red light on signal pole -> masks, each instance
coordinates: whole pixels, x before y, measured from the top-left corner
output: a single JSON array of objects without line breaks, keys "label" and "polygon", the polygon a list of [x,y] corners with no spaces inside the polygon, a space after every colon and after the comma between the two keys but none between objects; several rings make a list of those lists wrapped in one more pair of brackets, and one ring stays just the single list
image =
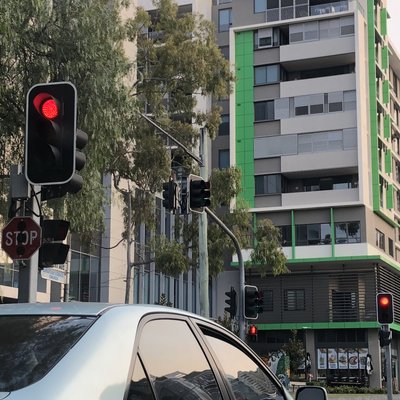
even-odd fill
[{"label": "red light on signal pole", "polygon": [[257,335],[257,333],[258,331],[256,326],[254,325],[250,325],[249,330],[249,335],[253,336]]},{"label": "red light on signal pole", "polygon": [[40,108],[41,110],[42,115],[47,119],[52,120],[58,117],[59,113],[59,108],[57,103],[55,99],[51,98],[48,98],[42,103]]},{"label": "red light on signal pole", "polygon": [[390,300],[387,296],[384,296],[380,297],[379,301],[381,306],[386,307],[390,304]]}]

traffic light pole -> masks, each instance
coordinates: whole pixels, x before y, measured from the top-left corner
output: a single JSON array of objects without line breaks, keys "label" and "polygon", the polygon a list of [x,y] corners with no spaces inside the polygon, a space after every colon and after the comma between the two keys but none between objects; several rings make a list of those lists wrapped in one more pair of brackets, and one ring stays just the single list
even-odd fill
[{"label": "traffic light pole", "polygon": [[[209,319],[209,275],[208,252],[208,238],[207,236],[208,222],[206,213],[202,212],[199,216],[199,263],[200,285],[200,314]],[[202,157],[202,164],[200,167],[200,174],[203,179],[208,180],[208,170],[207,166],[208,156],[205,127],[200,130],[200,153]]]},{"label": "traffic light pole", "polygon": [[241,250],[240,245],[236,237],[226,225],[207,207],[205,207],[205,211],[228,235],[232,240],[234,244],[237,253],[239,265],[239,287],[239,308],[238,306],[239,314],[239,337],[243,340],[245,340],[245,329],[244,306],[244,295],[245,277],[244,264]]},{"label": "traffic light pole", "polygon": [[[393,384],[391,354],[391,343],[389,343],[385,348],[385,353],[386,375],[386,382],[387,398],[388,400],[392,400],[393,396]],[[382,329],[386,331],[390,332],[390,330],[389,325],[382,325]]]},{"label": "traffic light pole", "polygon": [[[37,303],[37,288],[38,282],[39,260],[39,251],[36,251],[30,259],[29,276],[28,303]],[[32,188],[33,192],[32,211],[32,217],[35,222],[40,226],[40,205],[39,207],[41,201],[40,186],[34,185]]]}]

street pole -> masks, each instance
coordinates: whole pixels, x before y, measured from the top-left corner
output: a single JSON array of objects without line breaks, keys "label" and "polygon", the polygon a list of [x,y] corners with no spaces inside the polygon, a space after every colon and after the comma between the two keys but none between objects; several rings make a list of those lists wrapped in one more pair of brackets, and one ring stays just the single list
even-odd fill
[{"label": "street pole", "polygon": [[[39,260],[39,250],[33,254],[30,260],[29,275],[28,298],[28,303],[37,303],[37,288],[38,282]],[[40,226],[40,203],[41,201],[40,186],[34,185],[32,191],[33,189],[32,210],[32,217],[35,222]]]},{"label": "street pole", "polygon": [[239,265],[239,313],[238,319],[239,321],[239,337],[243,340],[245,340],[245,328],[244,305],[244,297],[245,275],[243,258],[239,242],[233,233],[211,210],[205,207],[205,211],[228,235],[232,240],[234,244],[237,253]]},{"label": "street pole", "polygon": [[[388,346],[385,346],[385,350],[386,372],[386,382],[387,398],[388,400],[392,400],[393,396],[393,382],[392,373],[391,352],[391,343],[389,343]],[[385,324],[386,325],[382,325],[382,329],[386,331],[390,331],[389,325]]]},{"label": "street pole", "polygon": [[125,300],[125,304],[129,304],[130,296],[131,271],[132,266],[131,261],[131,191],[129,185],[129,181],[128,184],[128,192],[126,193],[127,197],[128,205],[128,220],[127,243],[127,264],[126,281]]},{"label": "street pole", "polygon": [[[209,309],[209,274],[207,233],[208,225],[207,214],[203,212],[199,216],[199,264],[200,286],[200,315],[207,318],[210,316]],[[207,166],[208,156],[206,136],[206,131],[203,127],[200,132],[200,153],[202,161],[202,165],[200,167],[200,175],[204,180],[208,181],[208,170]]]}]

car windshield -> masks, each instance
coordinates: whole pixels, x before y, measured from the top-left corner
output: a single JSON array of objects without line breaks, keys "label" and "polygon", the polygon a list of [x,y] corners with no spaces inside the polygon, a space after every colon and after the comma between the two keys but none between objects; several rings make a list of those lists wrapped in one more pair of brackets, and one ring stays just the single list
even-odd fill
[{"label": "car windshield", "polygon": [[42,315],[0,316],[0,392],[16,390],[36,382],[49,372],[52,368],[82,336],[94,321],[95,317]]}]

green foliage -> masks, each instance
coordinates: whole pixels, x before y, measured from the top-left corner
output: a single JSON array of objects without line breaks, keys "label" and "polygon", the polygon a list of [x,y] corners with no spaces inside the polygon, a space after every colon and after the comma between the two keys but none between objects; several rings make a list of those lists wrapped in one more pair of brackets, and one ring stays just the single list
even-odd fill
[{"label": "green foliage", "polygon": [[264,276],[271,268],[274,275],[286,273],[289,271],[286,265],[286,257],[283,252],[280,243],[280,237],[281,237],[279,229],[275,227],[269,219],[263,219],[258,225],[255,234],[255,243],[254,248],[251,254],[251,263],[259,269],[262,276]]},{"label": "green foliage", "polygon": [[167,240],[166,236],[161,236],[156,238],[156,243],[155,248],[159,250],[155,253],[155,262],[158,267],[162,267],[162,272],[167,275],[171,276],[175,276],[182,272],[186,272],[189,268],[189,264],[188,257],[183,253],[182,249],[182,245],[176,242]]},{"label": "green foliage", "polygon": [[305,351],[304,346],[302,341],[298,340],[297,335],[297,330],[292,330],[290,336],[289,341],[282,346],[282,350],[287,354],[290,360],[290,368],[291,374],[296,373],[301,364],[304,362],[305,355]]}]

